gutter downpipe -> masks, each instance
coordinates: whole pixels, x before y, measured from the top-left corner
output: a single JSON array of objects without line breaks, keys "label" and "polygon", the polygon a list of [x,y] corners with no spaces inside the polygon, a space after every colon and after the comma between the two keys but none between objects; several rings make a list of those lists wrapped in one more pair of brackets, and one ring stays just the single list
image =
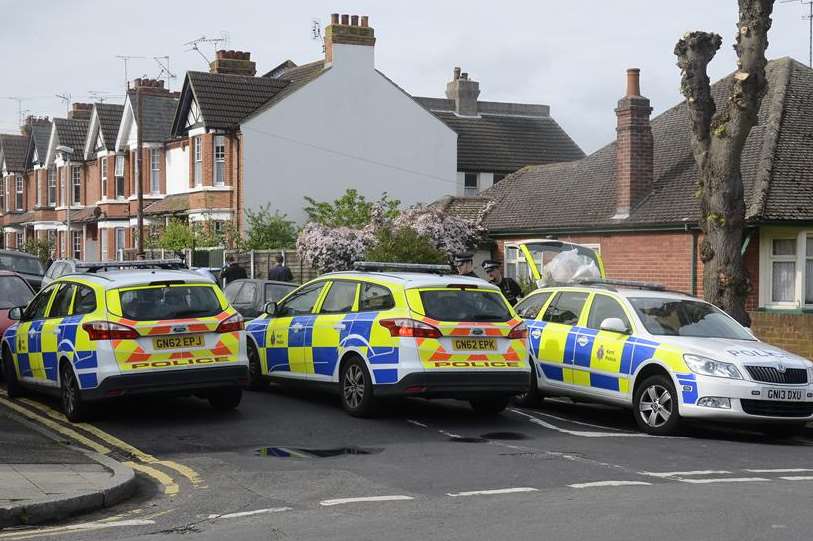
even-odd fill
[{"label": "gutter downpipe", "polygon": [[[696,228],[691,231],[692,236],[691,253],[691,292],[692,296],[697,297],[697,287],[698,277],[697,273],[698,253],[698,248],[699,232]],[[688,231],[688,225],[686,227]]]}]

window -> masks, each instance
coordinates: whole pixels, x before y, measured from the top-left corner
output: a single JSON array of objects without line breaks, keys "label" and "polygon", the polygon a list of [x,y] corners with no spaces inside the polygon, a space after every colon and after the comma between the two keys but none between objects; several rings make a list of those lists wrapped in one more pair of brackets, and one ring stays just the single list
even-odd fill
[{"label": "window", "polygon": [[257,290],[257,286],[256,282],[245,282],[242,288],[237,295],[234,301],[235,304],[252,304],[255,298]]},{"label": "window", "polygon": [[324,282],[320,282],[306,287],[297,292],[287,299],[285,303],[281,305],[276,315],[277,317],[286,316],[292,316],[312,313],[313,308],[316,301],[324,286]]},{"label": "window", "polygon": [[23,279],[18,276],[12,275],[0,276],[0,309],[7,309],[19,306],[25,306],[31,301],[33,294]]},{"label": "window", "polygon": [[386,287],[365,283],[361,288],[358,311],[379,311],[392,309],[395,305],[394,299],[391,292]]},{"label": "window", "polygon": [[494,178],[493,183],[496,184],[505,178],[506,175],[504,174],[494,174]]},{"label": "window", "polygon": [[214,186],[223,186],[225,183],[225,136],[221,135],[214,136]]},{"label": "window", "polygon": [[27,307],[24,312],[21,319],[25,321],[29,321],[37,319],[43,319],[45,315],[49,300],[58,285],[54,285],[45,289],[36,296]]},{"label": "window", "polygon": [[108,158],[103,156],[100,160],[100,170],[101,188],[102,200],[107,199],[108,193],[108,188],[107,184],[108,180],[108,173],[107,168]]},{"label": "window", "polygon": [[464,173],[464,195],[477,195],[479,191],[478,174],[476,173]]},{"label": "window", "polygon": [[265,302],[276,302],[280,300],[295,288],[295,285],[275,284],[265,284],[264,292],[265,296]]},{"label": "window", "polygon": [[6,205],[6,197],[5,193],[6,189],[6,182],[4,178],[0,183],[0,209],[7,211],[8,209]]},{"label": "window", "polygon": [[733,319],[717,308],[707,302],[670,298],[641,297],[628,299],[649,333],[654,335],[671,336],[681,336],[707,338],[718,338],[742,340],[756,340],[749,332]]},{"label": "window", "polygon": [[108,230],[102,229],[99,232],[100,241],[101,257],[102,260],[105,261],[109,259],[108,246]]},{"label": "window", "polygon": [[576,325],[587,298],[588,294],[579,292],[564,292],[558,294],[554,300],[548,307],[543,317],[543,321],[567,325]]},{"label": "window", "polygon": [[806,236],[806,249],[805,253],[806,257],[805,262],[805,304],[813,305],[813,236]]},{"label": "window", "polygon": [[24,181],[23,177],[18,175],[16,178],[16,210],[23,210],[24,206]]},{"label": "window", "polygon": [[320,310],[320,313],[344,313],[352,311],[356,296],[357,284],[352,282],[338,282],[333,282]]},{"label": "window", "polygon": [[235,303],[238,295],[241,288],[245,282],[241,281],[232,281],[225,287],[223,292],[227,299],[231,304]]},{"label": "window", "polygon": [[137,321],[151,321],[173,319],[210,317],[219,314],[223,309],[213,286],[181,284],[177,285],[161,285],[132,289],[120,290],[119,296],[122,314],[125,318]]},{"label": "window", "polygon": [[150,192],[154,194],[160,193],[160,166],[161,150],[153,148],[154,149],[150,149]]},{"label": "window", "polygon": [[115,247],[114,245],[115,253],[115,259],[118,261],[121,255],[121,251],[125,249],[125,228],[115,228]]},{"label": "window", "polygon": [[40,180],[40,173],[37,169],[34,172],[34,178],[35,200],[35,207],[39,208],[42,204],[41,188],[42,188]]},{"label": "window", "polygon": [[72,200],[72,204],[81,204],[81,171],[80,167],[71,167]]},{"label": "window", "polygon": [[80,231],[71,231],[72,241],[72,258],[79,260],[81,257],[82,235]]},{"label": "window", "polygon": [[123,155],[117,155],[115,158],[115,194],[116,198],[125,198],[125,174],[124,176],[125,159]]},{"label": "window", "polygon": [[588,319],[587,327],[593,329],[599,330],[602,322],[606,319],[613,318],[619,319],[625,324],[627,329],[632,329],[626,314],[621,305],[614,299],[607,295],[596,294],[592,302]]},{"label": "window", "polygon": [[518,246],[505,244],[504,248],[505,266],[505,276],[509,277],[515,280],[520,281],[529,279],[529,273],[528,266],[525,260],[524,254],[519,250]]},{"label": "window", "polygon": [[505,322],[511,320],[512,316],[507,303],[499,291],[471,289],[448,288],[450,289],[441,289],[421,290],[419,294],[423,308],[423,314],[437,321],[498,322]]},{"label": "window", "polygon": [[544,306],[551,294],[550,292],[545,292],[533,295],[532,295],[524,299],[516,306],[515,310],[520,317],[524,319],[536,319],[543,306]]},{"label": "window", "polygon": [[91,313],[96,310],[96,300],[94,291],[86,286],[78,285],[76,295],[74,301],[73,315],[78,315]]},{"label": "window", "polygon": [[21,251],[24,246],[23,233],[19,232],[15,234],[16,249]]},{"label": "window", "polygon": [[200,137],[196,137],[193,141],[194,149],[194,186],[198,187],[203,185],[202,165],[202,141]]},{"label": "window", "polygon": [[52,166],[48,168],[47,177],[47,206],[52,207],[56,205],[57,192],[57,188],[56,167]]},{"label": "window", "polygon": [[771,272],[772,276],[771,287],[771,301],[775,303],[794,302],[795,298],[796,280],[796,239],[773,239],[771,250]]},{"label": "window", "polygon": [[64,284],[56,294],[48,314],[48,317],[52,318],[57,317],[67,317],[70,313],[71,303],[72,303],[75,290],[75,286],[72,284]]}]

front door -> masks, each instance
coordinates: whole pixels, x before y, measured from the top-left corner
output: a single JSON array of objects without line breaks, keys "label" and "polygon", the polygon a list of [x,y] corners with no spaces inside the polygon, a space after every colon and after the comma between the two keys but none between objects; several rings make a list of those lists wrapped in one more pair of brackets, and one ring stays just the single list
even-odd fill
[{"label": "front door", "polygon": [[328,380],[332,376],[339,359],[339,349],[342,339],[347,336],[348,324],[345,320],[347,314],[356,311],[358,303],[358,283],[350,281],[334,281],[330,285],[320,306],[314,329],[312,347],[312,353],[314,373]]},{"label": "front door", "polygon": [[313,313],[314,308],[322,293],[326,282],[319,282],[304,287],[290,296],[280,305],[268,326],[266,342],[268,374],[278,373],[282,375],[299,375],[314,374],[311,349],[312,345],[313,325],[316,317]]},{"label": "front door", "polygon": [[629,334],[601,330],[601,323],[607,319],[612,318],[620,319],[631,331],[630,321],[628,316],[619,302],[610,295],[597,293],[593,297],[589,310],[586,326],[589,330],[595,333],[588,384],[594,390],[616,396],[626,395],[629,390],[629,381],[626,374],[621,374],[621,364],[623,353]]},{"label": "front door", "polygon": [[548,307],[541,319],[545,324],[539,347],[539,362],[544,376],[552,385],[572,385],[574,381],[574,362],[577,352],[577,342],[578,332],[575,328],[579,321],[583,307],[588,297],[588,293],[571,291],[559,292]]},{"label": "front door", "polygon": [[33,299],[24,312],[15,333],[15,351],[14,355],[20,379],[28,382],[41,384],[47,379],[44,367],[42,349],[42,330],[50,303],[55,291],[59,288],[60,284],[54,284],[44,289]]}]

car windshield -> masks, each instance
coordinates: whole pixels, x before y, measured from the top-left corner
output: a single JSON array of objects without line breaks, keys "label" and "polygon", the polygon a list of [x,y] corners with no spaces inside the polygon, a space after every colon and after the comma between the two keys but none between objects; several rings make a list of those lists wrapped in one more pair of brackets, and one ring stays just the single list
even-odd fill
[{"label": "car windshield", "polygon": [[293,285],[272,284],[265,284],[265,302],[276,302],[280,300],[297,286]]},{"label": "car windshield", "polygon": [[494,322],[504,322],[512,319],[512,315],[506,302],[498,291],[449,288],[451,289],[434,289],[420,291],[420,296],[424,311],[424,315],[439,321]]},{"label": "car windshield", "polygon": [[22,279],[17,276],[0,276],[0,309],[6,309],[14,307],[27,305],[32,298],[33,294],[29,286]]},{"label": "car windshield", "polygon": [[756,340],[749,332],[726,314],[711,304],[705,302],[671,298],[638,297],[640,298],[628,298],[649,333],[655,335],[734,339],[745,340]]},{"label": "car windshield", "polygon": [[13,254],[0,254],[0,269],[8,270],[22,273],[42,276],[44,272],[42,265],[38,259],[31,257],[18,256]]},{"label": "car windshield", "polygon": [[215,316],[223,310],[213,287],[206,285],[159,285],[125,290],[120,291],[120,301],[123,317],[137,321],[147,321]]}]

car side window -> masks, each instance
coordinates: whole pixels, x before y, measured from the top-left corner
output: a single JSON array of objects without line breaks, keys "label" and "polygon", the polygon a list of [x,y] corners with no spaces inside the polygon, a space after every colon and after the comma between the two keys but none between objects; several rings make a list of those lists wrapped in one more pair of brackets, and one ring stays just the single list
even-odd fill
[{"label": "car side window", "polygon": [[236,302],[237,297],[241,288],[245,282],[239,281],[234,281],[226,285],[224,290],[224,294],[231,304],[232,303]]},{"label": "car side window", "polygon": [[312,313],[313,308],[324,286],[324,281],[305,287],[288,298],[279,308],[275,315],[281,317],[308,314]]},{"label": "car side window", "polygon": [[96,296],[94,291],[89,286],[78,285],[76,295],[74,301],[73,315],[89,314],[96,310]]},{"label": "car side window", "polygon": [[64,317],[68,316],[70,312],[71,304],[73,300],[76,285],[68,283],[64,283],[56,294],[48,315],[49,318]]},{"label": "car side window", "polygon": [[605,319],[612,318],[617,318],[623,321],[629,330],[631,327],[628,318],[621,305],[614,299],[608,295],[596,294],[593,299],[588,320],[587,327],[598,330]]},{"label": "car side window", "polygon": [[254,282],[245,282],[242,288],[239,292],[235,298],[234,303],[237,304],[252,304],[255,298],[257,289],[257,284]]},{"label": "car side window", "polygon": [[27,321],[38,319],[43,319],[51,296],[56,289],[57,285],[51,286],[40,292],[31,302],[26,309],[22,317],[22,320]]},{"label": "car side window", "polygon": [[576,325],[587,298],[589,294],[578,292],[560,292],[554,300],[548,307],[543,318],[544,321],[568,325]]},{"label": "car side window", "polygon": [[330,289],[320,309],[320,313],[332,314],[335,313],[344,313],[351,312],[355,302],[356,292],[358,284],[353,282],[336,281],[331,284]]},{"label": "car side window", "polygon": [[380,311],[392,309],[395,305],[394,299],[391,292],[388,288],[374,284],[366,283],[362,283],[359,301],[359,311]]},{"label": "car side window", "polygon": [[535,294],[525,298],[514,308],[519,316],[524,319],[535,319],[544,305],[551,295],[551,292],[542,292],[544,293]]}]

